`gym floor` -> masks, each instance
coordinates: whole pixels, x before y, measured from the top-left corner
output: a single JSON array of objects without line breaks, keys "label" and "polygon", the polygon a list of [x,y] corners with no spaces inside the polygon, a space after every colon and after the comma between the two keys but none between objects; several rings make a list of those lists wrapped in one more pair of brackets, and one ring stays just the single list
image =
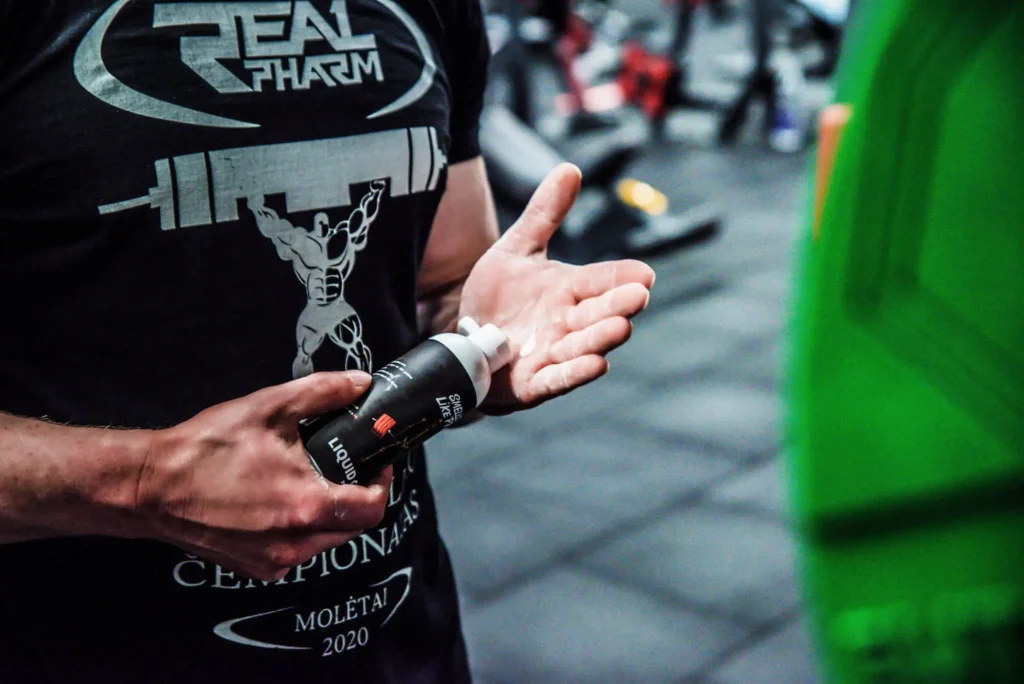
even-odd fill
[{"label": "gym floor", "polygon": [[[795,259],[795,237],[806,221],[808,154],[783,155],[769,151],[753,129],[742,143],[727,150],[699,141],[714,123],[707,115],[687,115],[673,121],[674,143],[656,146],[630,169],[632,175],[653,182],[678,203],[696,195],[717,202],[724,215],[723,233],[715,242],[653,259],[658,276],[649,309],[636,320],[633,341],[612,355],[609,377],[535,411],[441,434],[428,445],[429,466],[437,494],[442,531],[451,552],[463,598],[464,626],[475,674],[480,684],[558,683],[803,684],[817,681],[815,662],[803,620],[794,541],[787,521],[782,466],[780,373]],[[708,87],[729,88],[704,58],[744,49],[746,26],[715,27],[701,20],[695,50],[695,79],[708,73]],[[658,0],[627,0],[616,3],[633,16],[664,12]]]}]

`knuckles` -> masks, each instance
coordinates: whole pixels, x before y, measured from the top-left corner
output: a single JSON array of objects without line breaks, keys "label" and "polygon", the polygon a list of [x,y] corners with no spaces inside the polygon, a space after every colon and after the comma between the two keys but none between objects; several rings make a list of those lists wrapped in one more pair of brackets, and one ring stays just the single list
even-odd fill
[{"label": "knuckles", "polygon": [[306,377],[307,391],[317,394],[324,394],[329,392],[332,388],[332,384],[326,375],[322,373],[315,373]]},{"label": "knuckles", "polygon": [[376,527],[382,522],[386,512],[386,503],[381,503],[373,506],[370,512],[370,523],[369,527]]},{"label": "knuckles", "polygon": [[289,526],[293,528],[304,529],[314,528],[322,520],[324,507],[317,501],[301,500],[292,507]]},{"label": "knuckles", "polygon": [[367,511],[370,521],[375,528],[383,519],[387,511],[388,495],[387,489],[383,489],[380,493],[373,494],[368,502]]},{"label": "knuckles", "polygon": [[632,322],[627,319],[623,318],[619,320],[615,333],[617,333],[616,340],[620,345],[625,343],[631,339],[634,330]]},{"label": "knuckles", "polygon": [[347,496],[343,494],[338,496],[337,500],[332,499],[319,485],[314,491],[306,490],[305,495],[292,498],[288,505],[283,527],[307,531],[315,529],[329,523],[331,527],[349,521],[363,529],[377,526],[386,516],[389,495],[388,486],[374,487],[366,492]]},{"label": "knuckles", "polygon": [[315,373],[307,377],[308,387],[308,391],[319,396],[328,396],[342,391],[343,387],[332,374],[324,373]]},{"label": "knuckles", "polygon": [[283,577],[284,573],[300,564],[306,560],[298,549],[294,546],[282,544],[267,548],[265,554],[265,558],[270,571],[276,573],[281,572]]}]

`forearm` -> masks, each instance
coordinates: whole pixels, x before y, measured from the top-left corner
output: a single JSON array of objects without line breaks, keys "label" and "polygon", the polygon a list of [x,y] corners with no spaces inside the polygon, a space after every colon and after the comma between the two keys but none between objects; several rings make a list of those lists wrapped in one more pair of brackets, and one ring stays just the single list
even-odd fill
[{"label": "forearm", "polygon": [[[463,286],[479,259],[498,240],[499,232],[493,200],[482,159],[480,157],[450,167],[448,187],[441,201],[428,244],[419,280],[421,325],[428,335],[455,331],[461,312]],[[472,410],[459,425],[467,425],[483,418],[482,414]]]},{"label": "forearm", "polygon": [[137,486],[145,463],[150,433],[144,431],[70,427],[0,413],[0,544],[50,537],[88,535],[135,536]]},{"label": "forearm", "polygon": [[465,278],[451,285],[448,289],[420,302],[421,326],[428,336],[440,333],[455,331],[459,320],[462,288]]},{"label": "forearm", "polygon": [[451,167],[447,189],[439,205],[425,253],[418,283],[425,326],[430,334],[453,331],[459,318],[463,285],[478,261],[499,238],[498,224],[493,199],[482,159],[478,157]]}]

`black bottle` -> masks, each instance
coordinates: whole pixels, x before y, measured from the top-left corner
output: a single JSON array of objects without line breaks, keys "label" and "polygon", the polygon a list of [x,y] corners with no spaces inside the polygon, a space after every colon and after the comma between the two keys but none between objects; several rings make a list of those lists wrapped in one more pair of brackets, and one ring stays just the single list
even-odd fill
[{"label": "black bottle", "polygon": [[454,424],[482,403],[490,388],[492,374],[511,362],[511,353],[508,341],[498,328],[492,325],[481,327],[471,319],[465,318],[459,322],[459,334],[445,333],[430,338],[406,354],[375,372],[370,388],[359,400],[339,412],[306,421],[299,427],[307,453],[316,468],[326,479],[339,484],[366,484],[382,470],[441,430]]}]

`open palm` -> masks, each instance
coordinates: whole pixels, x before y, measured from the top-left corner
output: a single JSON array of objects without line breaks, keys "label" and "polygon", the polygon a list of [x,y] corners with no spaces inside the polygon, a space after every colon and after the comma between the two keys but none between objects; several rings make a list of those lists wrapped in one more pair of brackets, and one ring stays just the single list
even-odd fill
[{"label": "open palm", "polygon": [[581,186],[579,169],[564,163],[548,174],[520,218],[478,262],[464,285],[459,315],[473,316],[480,324],[494,323],[509,337],[514,360],[494,377],[492,389],[481,409],[484,413],[499,414],[525,409],[589,383],[608,372],[606,354],[625,343],[633,332],[630,318],[645,309],[655,277],[654,271],[645,263],[631,259],[577,266],[551,260],[547,257],[547,245],[574,202]]}]

